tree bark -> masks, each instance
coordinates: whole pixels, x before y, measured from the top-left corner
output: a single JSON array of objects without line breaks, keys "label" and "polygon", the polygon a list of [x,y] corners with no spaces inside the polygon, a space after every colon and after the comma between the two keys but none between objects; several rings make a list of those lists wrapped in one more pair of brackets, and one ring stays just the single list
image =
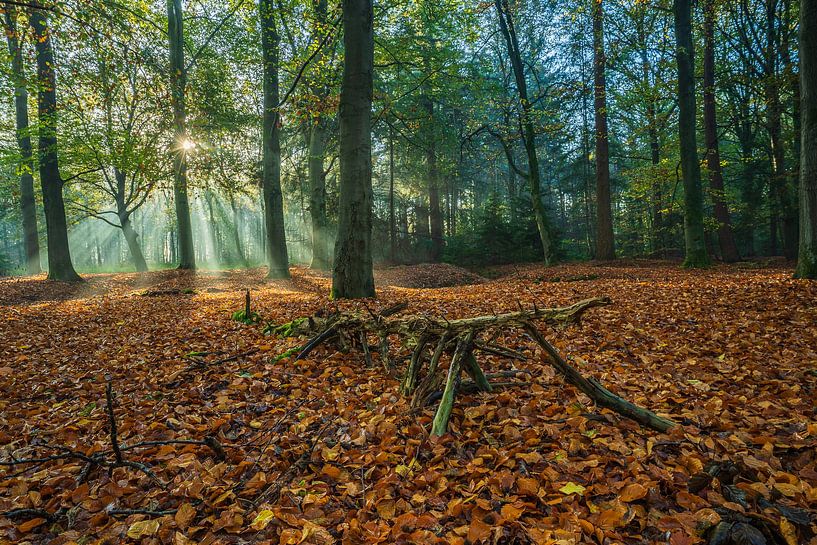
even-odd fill
[{"label": "tree bark", "polygon": [[171,101],[173,112],[173,121],[174,137],[172,147],[174,182],[173,187],[177,234],[178,253],[180,259],[179,270],[194,270],[196,265],[188,194],[186,144],[188,140],[186,125],[186,107],[185,96],[187,77],[184,56],[184,42],[182,0],[167,0]]},{"label": "tree bark", "polygon": [[799,199],[800,203],[800,229],[799,254],[796,277],[817,279],[817,0],[801,0],[800,23],[800,77],[801,99],[801,151]]},{"label": "tree bark", "polygon": [[312,232],[312,257],[310,268],[320,270],[328,270],[330,266],[326,209],[326,190],[324,166],[326,130],[324,121],[319,114],[313,119],[311,128],[309,132],[309,152],[308,171],[310,194],[309,202]]},{"label": "tree bark", "polygon": [[339,220],[333,272],[332,297],[336,299],[371,297],[375,296],[371,243],[372,209],[371,113],[373,85],[373,11],[372,0],[342,0],[345,57],[339,111],[340,133],[340,187]]},{"label": "tree bark", "polygon": [[797,241],[797,223],[793,191],[786,168],[785,157],[785,148],[782,133],[782,109],[777,70],[778,44],[776,23],[777,19],[777,0],[765,0],[766,12],[766,42],[764,64],[764,89],[766,101],[766,124],[771,144],[772,156],[772,176],[770,182],[770,195],[772,199],[772,209],[770,231],[772,249],[776,250],[778,220],[782,218],[782,239],[784,254],[792,260],[796,255]]},{"label": "tree bark", "polygon": [[279,107],[279,37],[275,21],[275,8],[272,0],[259,0],[259,17],[261,24],[263,68],[263,127],[262,162],[262,181],[266,229],[267,255],[269,264],[267,278],[274,279],[289,278],[289,268],[284,223],[283,198],[281,188],[280,114]]},{"label": "tree bark", "polygon": [[715,92],[715,38],[714,34],[715,20],[715,0],[705,0],[703,5],[704,15],[704,115],[705,135],[707,151],[706,159],[715,219],[718,224],[717,234],[722,258],[725,262],[735,262],[739,260],[738,252],[733,233],[730,216],[724,193],[724,186],[719,147],[717,120],[717,112]]},{"label": "tree bark", "polygon": [[395,211],[394,168],[395,164],[394,149],[394,130],[390,125],[389,130],[389,240],[390,246],[389,255],[389,259],[392,263],[396,263],[396,224]]},{"label": "tree bark", "polygon": [[55,64],[50,33],[43,9],[33,9],[29,21],[34,33],[37,66],[38,88],[38,148],[40,179],[43,196],[47,236],[48,261],[49,267],[48,278],[53,280],[70,281],[81,281],[72,264],[69,246],[64,200],[62,191],[64,183],[61,177],[58,164],[56,75],[54,69]]},{"label": "tree bark", "polygon": [[[311,115],[311,122],[308,146],[309,150],[308,171],[310,195],[309,202],[312,233],[312,257],[310,268],[318,270],[328,270],[330,266],[328,223],[326,213],[326,189],[324,165],[327,132],[325,115],[319,111]],[[327,0],[318,0],[314,3],[316,23],[313,41],[318,45],[321,40],[321,32],[325,32],[324,27],[327,21]],[[323,103],[328,95],[328,88],[322,81],[314,92],[318,95],[318,102]]]},{"label": "tree bark", "polygon": [[592,0],[593,39],[594,47],[594,92],[596,147],[595,153],[596,167],[597,227],[596,250],[596,260],[615,260],[614,237],[612,219],[609,156],[609,140],[607,116],[606,85],[606,59],[604,47],[604,17],[603,0]]},{"label": "tree bark", "polygon": [[520,50],[508,0],[495,0],[495,5],[499,19],[501,32],[505,40],[516,82],[522,114],[523,138],[528,161],[528,176],[530,187],[532,205],[542,247],[544,262],[546,266],[551,264],[554,258],[553,253],[555,249],[551,240],[550,227],[542,198],[541,185],[534,127],[532,117],[532,107],[528,97],[527,86]]},{"label": "tree bark", "polygon": [[126,182],[126,175],[117,168],[114,168],[114,173],[117,185],[116,199],[117,213],[123,235],[125,239],[135,267],[137,272],[146,272],[148,268],[138,240],[138,236],[132,226],[131,219],[131,211],[127,210],[127,206],[125,202]]},{"label": "tree bark", "polygon": [[674,0],[674,7],[677,63],[678,69],[679,131],[681,166],[683,176],[684,198],[685,267],[696,268],[709,266],[709,257],[706,249],[703,219],[703,201],[700,166],[697,154],[696,123],[696,108],[694,74],[694,46],[692,36],[691,11],[691,0]]},{"label": "tree bark", "polygon": [[21,159],[19,167],[19,178],[20,201],[26,268],[27,274],[32,275],[41,273],[39,242],[33,175],[34,161],[29,127],[28,104],[28,96],[23,69],[22,51],[16,24],[16,9],[10,5],[5,7],[5,23],[8,48],[11,59],[12,76],[15,88],[14,93],[16,128],[16,135]]}]

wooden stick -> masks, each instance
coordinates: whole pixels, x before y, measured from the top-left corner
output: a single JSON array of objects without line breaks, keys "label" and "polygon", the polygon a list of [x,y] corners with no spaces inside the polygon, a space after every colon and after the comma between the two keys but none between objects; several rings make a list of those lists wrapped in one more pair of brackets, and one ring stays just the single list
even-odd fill
[{"label": "wooden stick", "polygon": [[586,378],[564,360],[556,350],[544,337],[533,324],[528,323],[523,326],[531,336],[548,355],[550,364],[564,377],[567,382],[575,386],[598,404],[637,422],[660,432],[665,432],[677,425],[677,423],[636,405],[612,393],[603,386],[594,378]]}]

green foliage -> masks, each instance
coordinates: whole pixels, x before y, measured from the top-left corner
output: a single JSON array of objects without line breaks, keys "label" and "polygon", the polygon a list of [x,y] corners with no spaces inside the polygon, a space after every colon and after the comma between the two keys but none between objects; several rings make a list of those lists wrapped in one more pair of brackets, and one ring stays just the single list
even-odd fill
[{"label": "green foliage", "polygon": [[462,265],[492,265],[535,260],[540,253],[537,246],[539,242],[537,229],[530,206],[526,206],[519,200],[512,201],[513,215],[506,204],[495,195],[489,198],[476,216],[473,229],[448,239],[444,257],[445,261]]}]

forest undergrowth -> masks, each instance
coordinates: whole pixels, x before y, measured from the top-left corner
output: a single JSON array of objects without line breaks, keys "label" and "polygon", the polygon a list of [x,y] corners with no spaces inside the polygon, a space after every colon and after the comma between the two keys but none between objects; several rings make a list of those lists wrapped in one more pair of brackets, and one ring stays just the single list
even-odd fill
[{"label": "forest undergrowth", "polygon": [[[341,309],[379,310],[406,301],[408,312],[451,319],[572,303],[592,297],[610,296],[613,304],[587,312],[580,325],[541,331],[575,367],[621,396],[681,423],[666,434],[656,433],[595,405],[556,374],[534,342],[522,332],[502,333],[501,344],[527,356],[526,362],[488,353],[481,360],[487,374],[516,374],[516,384],[487,393],[459,395],[445,437],[429,436],[435,406],[414,409],[397,391],[406,361],[395,351],[391,376],[376,365],[368,368],[361,353],[320,346],[301,361],[281,356],[305,341],[264,335],[264,325],[332,311],[327,276],[296,267],[291,280],[264,282],[263,271],[89,275],[85,284],[64,284],[29,278],[0,280],[0,542],[27,543],[494,543],[703,543],[717,535],[744,532],[758,543],[814,543],[817,496],[817,283],[792,280],[790,268],[721,266],[701,271],[683,271],[674,264],[627,262],[614,265],[509,266],[477,275],[449,266],[402,267],[380,272],[377,301],[339,303]],[[259,323],[245,324],[230,318],[243,304],[247,288]]]}]

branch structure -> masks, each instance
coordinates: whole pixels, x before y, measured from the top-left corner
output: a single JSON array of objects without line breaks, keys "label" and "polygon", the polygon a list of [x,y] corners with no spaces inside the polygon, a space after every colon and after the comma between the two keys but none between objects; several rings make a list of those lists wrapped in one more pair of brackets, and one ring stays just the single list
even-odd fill
[{"label": "branch structure", "polygon": [[[547,361],[566,380],[598,404],[654,430],[665,432],[677,423],[631,403],[609,391],[595,379],[585,377],[565,361],[539,331],[536,324],[554,327],[563,327],[578,323],[585,311],[612,303],[607,296],[580,301],[567,307],[522,309],[514,312],[449,320],[425,315],[398,315],[408,306],[402,303],[376,314],[366,307],[365,312],[349,311],[297,319],[279,326],[269,327],[268,331],[283,337],[307,336],[308,340],[300,349],[289,350],[288,354],[298,354],[295,360],[306,358],[315,348],[326,343],[334,343],[344,350],[358,345],[368,366],[373,365],[370,350],[380,350],[380,360],[386,372],[391,374],[394,364],[389,353],[389,338],[398,337],[401,347],[409,351],[408,360],[399,388],[401,394],[412,398],[412,408],[424,407],[429,399],[440,399],[432,425],[432,436],[446,434],[457,393],[463,390],[462,372],[469,376],[468,391],[491,392],[494,386],[485,375],[475,353],[484,352],[515,360],[525,361],[526,355],[493,342],[499,332],[510,329],[525,330],[544,352]],[[449,363],[444,375],[439,367],[444,356]],[[370,346],[369,337],[375,337],[379,342]]]}]

